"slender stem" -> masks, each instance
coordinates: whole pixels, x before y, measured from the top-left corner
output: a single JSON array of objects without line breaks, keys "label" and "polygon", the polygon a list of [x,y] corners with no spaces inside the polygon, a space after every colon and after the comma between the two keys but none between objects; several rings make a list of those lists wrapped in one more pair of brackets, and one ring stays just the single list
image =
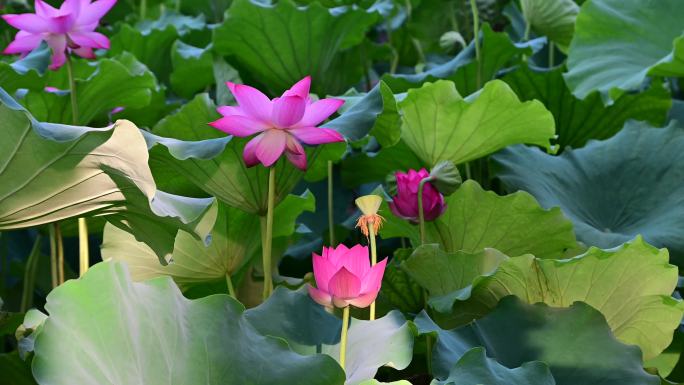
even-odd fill
[{"label": "slender stem", "polygon": [[526,22],[524,34],[523,39],[523,41],[528,41],[531,31],[531,24],[528,22]]},{"label": "slender stem", "polygon": [[349,305],[343,309],[343,315],[341,335],[340,344],[340,358],[339,362],[341,367],[344,369],[345,367],[347,338],[349,322],[349,313],[350,315]]},{"label": "slender stem", "polygon": [[334,224],[334,209],[333,198],[334,194],[333,175],[333,162],[328,160],[327,165],[328,174],[327,179],[327,186],[328,194],[327,198],[328,210],[329,241],[330,246],[334,247],[336,244]]},{"label": "slender stem", "polygon": [[79,247],[79,276],[83,276],[89,268],[89,248],[88,229],[87,222],[85,218],[78,218]]},{"label": "slender stem", "polygon": [[422,245],[426,243],[425,228],[424,212],[423,201],[423,194],[424,186],[429,180],[429,178],[425,178],[419,183],[418,196],[418,210],[419,218],[420,240],[420,244]]},{"label": "slender stem", "polygon": [[140,19],[142,20],[146,18],[146,14],[147,2],[146,0],[141,0],[140,7]]},{"label": "slender stem", "polygon": [[481,54],[479,26],[479,14],[477,6],[476,0],[470,0],[471,9],[473,20],[473,39],[475,46],[477,66],[477,87],[478,89],[482,87],[482,67]]},{"label": "slender stem", "polygon": [[[375,228],[373,224],[369,222],[368,230],[369,228],[369,235],[371,251],[371,265],[374,266],[377,262],[377,254],[376,239]],[[375,300],[370,304],[370,313],[369,320],[375,320],[376,306]]]},{"label": "slender stem", "polygon": [[34,245],[28,258],[25,269],[21,305],[20,311],[23,313],[27,311],[33,305],[33,293],[35,285],[35,280],[40,253],[40,247],[42,239],[42,235],[38,234],[34,243]]},{"label": "slender stem", "polygon": [[264,237],[262,241],[263,257],[264,284],[263,299],[266,300],[270,295],[273,289],[272,276],[272,244],[273,218],[275,202],[275,167],[271,167],[269,171],[268,198],[267,203],[267,213],[265,227]]},{"label": "slender stem", "polygon": [[64,265],[64,255],[63,240],[60,226],[59,222],[53,223],[54,229],[56,242],[57,260],[58,286],[65,282]]},{"label": "slender stem", "polygon": [[550,42],[548,46],[548,64],[549,68],[552,68],[554,66],[555,46],[553,42]]},{"label": "slender stem", "polygon": [[178,13],[180,11],[181,7],[182,0],[176,0],[175,9]]},{"label": "slender stem", "polygon": [[466,178],[467,180],[471,179],[471,169],[470,162],[466,162],[465,165]]},{"label": "slender stem", "polygon": [[75,126],[79,124],[79,113],[77,101],[76,86],[71,55],[67,55],[67,59],[66,64],[68,75],[70,90],[70,95],[72,114],[72,122]]},{"label": "slender stem", "polygon": [[50,263],[51,271],[52,287],[53,289],[57,287],[59,283],[58,273],[57,250],[57,243],[55,227],[54,225],[49,225],[50,249]]},{"label": "slender stem", "polygon": [[235,291],[230,274],[227,271],[225,275],[225,276],[228,292],[231,297],[236,298],[236,294]]}]

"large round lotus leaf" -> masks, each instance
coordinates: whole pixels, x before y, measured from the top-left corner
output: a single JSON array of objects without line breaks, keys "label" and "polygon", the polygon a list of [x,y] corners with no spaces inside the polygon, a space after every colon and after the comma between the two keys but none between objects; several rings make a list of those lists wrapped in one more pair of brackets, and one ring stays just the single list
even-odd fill
[{"label": "large round lotus leaf", "polygon": [[36,340],[32,372],[39,383],[55,385],[128,384],[162,385],[175,384],[239,385],[244,384],[282,384],[341,385],[344,380],[343,371],[332,358],[325,355],[303,356],[292,351],[283,340],[261,334],[245,319],[243,306],[226,295],[215,295],[196,300],[186,300],[170,278],[160,278],[142,283],[132,283],[124,264],[112,262],[103,262],[93,267],[80,279],[66,282],[48,295],[46,307],[49,316]]},{"label": "large round lotus leaf", "polygon": [[607,95],[615,88],[627,90],[639,87],[647,75],[666,76],[684,76],[684,40],[682,24],[684,17],[684,8],[680,0],[589,0],[583,5],[577,18],[574,38],[570,46],[568,57],[568,71],[565,76],[568,85],[579,98],[583,98],[596,89]]},{"label": "large round lotus leaf", "polygon": [[440,380],[448,378],[452,368],[471,348],[483,346],[490,357],[509,368],[516,368],[530,361],[541,361],[548,365],[557,385],[660,385],[659,377],[646,373],[642,367],[641,353],[638,347],[622,344],[614,338],[603,315],[585,303],[577,302],[568,308],[553,308],[544,304],[528,305],[511,296],[501,300],[495,310],[487,316],[461,328],[450,330],[443,330],[433,322],[424,311],[414,320],[421,333],[437,333],[438,340],[433,352],[433,374]]},{"label": "large round lotus leaf", "polygon": [[521,4],[522,12],[526,21],[532,29],[540,34],[547,36],[550,40],[558,44],[560,49],[565,51],[570,43],[572,39],[574,31],[576,18],[579,8],[574,0],[521,0]]},{"label": "large round lotus leaf", "polygon": [[664,129],[654,129],[642,123],[629,122],[621,132],[608,140],[591,142],[584,148],[566,151],[560,156],[547,155],[535,148],[519,146],[508,148],[493,157],[502,167],[498,176],[510,190],[523,190],[532,194],[542,206],[548,208],[560,206],[566,216],[573,221],[578,239],[590,246],[605,248],[617,246],[641,234],[648,243],[658,247],[667,247],[676,263],[684,266],[684,167],[684,129],[674,122]]}]

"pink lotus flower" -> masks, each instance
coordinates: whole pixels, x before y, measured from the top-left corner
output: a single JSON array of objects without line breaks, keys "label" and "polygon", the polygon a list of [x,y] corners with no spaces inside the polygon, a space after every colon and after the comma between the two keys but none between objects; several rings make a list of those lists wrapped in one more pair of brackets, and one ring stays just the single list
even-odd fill
[{"label": "pink lotus flower", "polygon": [[109,39],[104,35],[94,31],[97,27],[101,18],[115,5],[116,0],[99,0],[91,3],[91,0],[65,0],[58,10],[41,0],[35,0],[35,14],[8,14],[1,17],[12,26],[20,30],[16,35],[14,40],[4,49],[3,54],[19,54],[26,55],[40,45],[42,41],[46,41],[53,53],[49,68],[53,70],[57,69],[65,63],[67,52],[72,52],[82,57],[90,59],[95,58],[93,48],[108,49],[110,44]]},{"label": "pink lotus flower", "polygon": [[[394,215],[409,220],[414,223],[417,223],[419,219],[418,196],[418,190],[421,181],[430,176],[427,170],[423,168],[420,171],[410,170],[406,173],[399,172],[395,173],[397,185],[397,194],[389,204],[391,210]],[[428,182],[423,185],[423,197],[422,195],[424,217],[425,221],[433,221],[445,211],[446,207],[444,200],[444,196],[431,184]]]},{"label": "pink lotus flower", "polygon": [[261,163],[267,167],[272,166],[285,151],[288,160],[301,170],[305,170],[307,166],[306,154],[301,144],[314,145],[344,141],[343,136],[335,130],[316,127],[341,107],[343,100],[330,98],[312,102],[309,97],[311,78],[307,76],[295,84],[280,97],[272,100],[255,88],[246,85],[226,83],[240,106],[220,106],[217,111],[224,116],[210,124],[210,125],[231,135],[242,137],[256,135],[244,148],[243,157],[248,167]]},{"label": "pink lotus flower", "polygon": [[344,245],[340,245],[336,248],[324,246],[322,256],[313,253],[313,267],[317,288],[309,286],[309,293],[315,302],[328,307],[335,306],[341,309],[350,305],[361,308],[368,307],[376,298],[381,286],[387,259],[385,259],[371,267],[367,246],[355,245],[350,249]]}]

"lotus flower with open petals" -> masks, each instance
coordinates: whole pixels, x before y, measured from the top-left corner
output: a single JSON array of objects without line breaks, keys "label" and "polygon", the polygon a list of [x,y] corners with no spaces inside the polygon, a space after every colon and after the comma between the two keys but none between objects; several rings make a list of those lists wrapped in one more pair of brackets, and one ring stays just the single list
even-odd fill
[{"label": "lotus flower with open petals", "polygon": [[302,144],[313,145],[344,141],[343,136],[335,130],[316,127],[340,108],[344,101],[340,99],[328,98],[312,102],[309,97],[311,79],[307,76],[295,84],[280,97],[272,100],[258,90],[250,86],[226,82],[229,88],[240,106],[224,106],[217,108],[223,117],[209,124],[231,135],[242,137],[256,136],[244,147],[243,156],[246,164],[250,167],[260,163],[267,167],[272,166],[284,152],[289,161],[303,171],[307,166],[307,160]]},{"label": "lotus flower with open petals", "polygon": [[91,3],[91,0],[65,0],[58,10],[42,0],[35,0],[35,13],[17,14],[9,14],[1,16],[8,24],[20,30],[14,39],[4,50],[3,54],[27,54],[39,46],[44,40],[53,52],[51,63],[49,68],[54,70],[62,66],[66,61],[66,52],[72,52],[82,57],[91,59],[95,57],[92,49],[108,49],[110,45],[109,39],[101,33],[95,32],[100,20],[115,4],[117,0],[98,0]]},{"label": "lotus flower with open petals", "polygon": [[367,247],[359,245],[349,248],[344,245],[340,245],[335,248],[331,247],[324,247],[322,255],[313,254],[313,267],[317,288],[309,287],[309,293],[316,302],[324,306],[343,308],[351,305],[361,308],[368,307],[376,298],[380,289],[387,259],[383,260],[371,267]]}]

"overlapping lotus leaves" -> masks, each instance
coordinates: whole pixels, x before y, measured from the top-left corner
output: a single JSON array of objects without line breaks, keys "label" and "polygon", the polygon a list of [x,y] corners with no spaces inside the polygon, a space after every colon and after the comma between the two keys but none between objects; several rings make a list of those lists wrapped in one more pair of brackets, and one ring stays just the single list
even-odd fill
[{"label": "overlapping lotus leaves", "polygon": [[684,39],[681,22],[684,17],[684,9],[678,0],[590,0],[583,5],[577,18],[575,35],[568,53],[568,72],[564,75],[568,85],[575,95],[582,99],[595,90],[599,90],[606,98],[619,93],[613,89],[628,90],[638,88],[647,76],[668,76],[675,77],[684,75]]},{"label": "overlapping lotus leaves", "polygon": [[[542,258],[558,258],[567,250],[577,246],[571,223],[558,208],[542,209],[532,196],[524,192],[518,192],[504,196],[500,196],[493,192],[483,190],[474,180],[468,180],[453,194],[445,198],[447,208],[444,214],[435,221],[426,224],[427,241],[441,244],[449,252],[461,251],[470,252],[479,252],[486,248],[494,248],[507,255],[517,255],[531,253]],[[408,237],[416,247],[420,244],[417,226],[392,216],[385,204],[382,210],[387,219],[387,223],[380,231],[381,237]]]},{"label": "overlapping lotus leaves", "polygon": [[[102,59],[95,63],[80,61],[75,66],[76,88],[77,102],[79,106],[79,124],[89,124],[99,118],[98,122],[107,123],[107,115],[114,107],[129,107],[138,108],[145,107],[150,103],[153,91],[157,88],[156,80],[153,74],[133,56],[126,52],[117,57],[110,59]],[[45,92],[42,88],[27,92],[20,101],[31,113],[37,120],[56,123],[72,122],[72,110],[68,91],[52,92]],[[59,73],[50,73],[47,77],[47,86],[55,87],[61,90],[69,90],[66,70],[62,69]]]},{"label": "overlapping lotus leaves", "polygon": [[654,82],[646,91],[639,93],[627,93],[616,99],[612,105],[604,107],[599,92],[592,92],[582,100],[576,98],[567,87],[562,76],[563,67],[550,70],[522,66],[507,74],[502,78],[516,93],[523,100],[539,100],[552,112],[555,120],[558,137],[556,141],[562,148],[568,146],[578,148],[584,146],[589,139],[606,139],[617,133],[629,119],[646,121],[656,126],[663,125],[673,102],[670,95],[660,82]]},{"label": "overlapping lotus leaves", "polygon": [[[277,289],[270,299],[262,305],[246,312],[246,318],[263,334],[284,338],[298,351],[304,354],[312,354],[319,350],[337,359],[339,355],[339,333],[341,326],[340,319],[328,313],[310,298],[305,287],[295,292],[281,287]],[[373,321],[352,319],[348,334],[347,357],[346,367],[347,375],[346,385],[357,385],[373,378],[378,368],[382,366],[389,366],[399,370],[406,368],[411,361],[413,354],[413,332],[410,324],[399,311],[392,311],[383,317]],[[272,321],[278,318],[279,322]]]},{"label": "overlapping lotus leaves", "polygon": [[315,2],[305,7],[297,7],[292,0],[279,1],[276,5],[267,5],[253,0],[235,0],[226,13],[226,19],[214,32],[214,45],[216,50],[223,55],[231,57],[244,79],[248,73],[251,79],[261,84],[273,95],[281,93],[306,75],[311,75],[314,80],[313,91],[319,94],[340,94],[361,79],[365,64],[359,60],[360,56],[359,45],[363,42],[366,32],[377,20],[377,14],[358,9],[349,8],[330,10]]},{"label": "overlapping lotus leaves", "polygon": [[641,234],[648,243],[658,247],[667,247],[676,263],[682,266],[684,254],[684,186],[681,182],[684,172],[684,130],[680,124],[672,121],[666,128],[654,129],[643,123],[629,122],[623,130],[608,140],[590,142],[584,148],[566,151],[560,156],[547,155],[533,148],[518,146],[506,149],[493,158],[502,166],[497,175],[509,189],[528,191],[546,208],[559,206],[567,217],[573,221],[578,239],[588,245],[605,248],[617,246]]},{"label": "overlapping lotus leaves", "polygon": [[536,361],[523,363],[519,368],[510,369],[502,365],[495,360],[487,357],[484,348],[480,347],[476,347],[469,350],[464,354],[460,358],[450,370],[448,377],[441,381],[433,381],[432,385],[477,385],[481,384],[496,385],[556,385],[555,381],[547,365],[542,362]]},{"label": "overlapping lotus leaves", "polygon": [[556,385],[592,384],[597,385],[660,385],[660,379],[645,372],[642,367],[641,354],[638,347],[623,344],[615,340],[603,316],[589,305],[578,301],[567,308],[553,308],[544,304],[528,305],[511,296],[501,300],[492,313],[468,325],[452,330],[442,330],[423,312],[414,320],[421,333],[437,333],[438,340],[433,352],[433,372],[439,380],[447,379],[454,365],[473,347],[482,346],[491,358],[507,368],[515,368],[531,361],[541,361],[548,365]]},{"label": "overlapping lotus leaves", "polygon": [[569,45],[573,36],[575,25],[575,20],[579,11],[578,5],[572,0],[521,0],[522,11],[526,21],[535,32],[548,37],[550,41],[556,42],[561,50],[565,51]]},{"label": "overlapping lotus leaves", "polygon": [[50,49],[45,43],[24,57],[11,63],[0,61],[0,83],[5,91],[10,93],[20,88],[31,89],[43,89],[44,85],[43,76],[50,62]]},{"label": "overlapping lotus leaves", "polygon": [[[493,309],[501,298],[512,294],[529,303],[543,302],[551,306],[566,307],[577,301],[582,301],[594,307],[603,314],[616,337],[622,342],[639,346],[646,360],[657,356],[670,344],[673,334],[684,314],[684,303],[671,297],[678,280],[676,267],[669,264],[667,251],[654,248],[638,238],[618,248],[609,250],[590,248],[586,253],[570,259],[556,260],[536,258],[530,254],[502,260],[497,269],[488,271],[492,264],[480,269],[483,275],[471,280],[472,286],[461,277],[460,270],[451,268],[454,272],[450,286],[441,286],[437,283],[427,283],[423,263],[438,260],[440,266],[452,266],[458,257],[443,253],[421,255],[420,248],[404,265],[416,279],[435,293],[430,302],[437,310],[448,314],[439,321],[449,325],[459,325],[486,314]],[[471,272],[475,273],[482,264],[478,258],[467,259],[462,257],[460,261],[465,264],[472,263]],[[444,289],[450,289],[455,291],[443,295]],[[444,277],[440,282],[448,282],[448,275]],[[465,276],[470,279],[473,273]]]},{"label": "overlapping lotus leaves", "polygon": [[181,40],[177,40],[171,47],[171,63],[173,70],[170,75],[170,83],[174,91],[180,95],[191,99],[195,94],[216,83],[218,88],[222,88],[226,82],[216,81],[213,72],[213,55],[211,49],[212,45],[202,48],[196,47],[182,42]]},{"label": "overlapping lotus leaves", "polygon": [[167,194],[157,190],[148,166],[146,145],[138,128],[129,121],[119,121],[111,127],[95,128],[40,123],[5,93],[0,90],[0,124],[6,137],[0,144],[0,174],[5,182],[0,187],[0,228],[9,229],[29,227],[84,215],[110,215],[109,220],[121,227],[136,229],[134,233],[139,240],[148,243],[162,261],[173,249],[173,244],[179,227],[206,241],[216,216],[215,200],[211,199],[191,199]]},{"label": "overlapping lotus leaves", "polygon": [[[173,263],[164,266],[160,265],[153,251],[145,244],[137,241],[133,235],[112,225],[105,226],[101,250],[104,261],[110,259],[126,262],[134,281],[142,281],[161,276],[170,276],[184,289],[193,284],[225,279],[226,274],[232,275],[258,252],[260,245],[260,222],[258,217],[227,205],[220,203],[216,222],[211,233],[212,243],[208,246],[182,230],[176,240],[172,257]],[[304,211],[313,211],[315,207],[315,197],[307,191],[303,196],[289,195],[275,210],[275,216],[279,219],[274,225],[273,238],[291,236],[295,230],[295,220]]]},{"label": "overlapping lotus leaves", "polygon": [[[343,184],[350,187],[354,187],[368,183],[375,182],[384,182],[387,176],[396,171],[404,171],[410,169],[419,169],[424,166],[422,162],[404,141],[400,140],[397,144],[391,147],[384,147],[377,151],[365,151],[362,153],[351,156],[345,157],[341,164],[341,172]],[[363,169],[363,173],[358,171]]]},{"label": "overlapping lotus leaves", "polygon": [[82,279],[70,281],[54,290],[48,297],[46,308],[49,316],[36,340],[32,372],[39,383],[89,385],[95,383],[144,384],[195,383],[199,378],[205,384],[299,384],[341,385],[344,380],[343,371],[332,358],[325,355],[303,356],[292,351],[283,340],[261,334],[245,319],[243,306],[226,295],[215,295],[196,300],[186,300],[170,278],[159,278],[143,283],[132,282],[124,265],[116,262],[104,262],[92,267]]},{"label": "overlapping lotus leaves", "polygon": [[[402,74],[386,74],[382,78],[394,92],[403,92],[427,82],[434,82],[440,79],[447,79],[453,81],[460,93],[466,95],[477,92],[481,88],[478,84],[478,65],[475,54],[475,47],[472,42],[456,56],[448,62],[434,66],[421,73],[408,75]],[[520,58],[524,55],[530,55],[543,47],[545,39],[537,39],[519,44],[514,44],[505,32],[494,32],[486,22],[482,27],[481,36],[482,51],[480,81],[483,83],[495,78],[496,74],[516,58]]]},{"label": "overlapping lotus leaves", "polygon": [[550,139],[554,136],[554,120],[550,112],[538,101],[521,102],[512,90],[502,81],[494,80],[487,83],[479,93],[465,99],[458,93],[453,82],[441,80],[435,83],[424,84],[421,88],[409,90],[405,99],[399,103],[402,114],[402,139],[424,163],[431,167],[444,160],[449,160],[457,164],[480,158],[510,145],[521,143],[534,144],[551,149]]}]

